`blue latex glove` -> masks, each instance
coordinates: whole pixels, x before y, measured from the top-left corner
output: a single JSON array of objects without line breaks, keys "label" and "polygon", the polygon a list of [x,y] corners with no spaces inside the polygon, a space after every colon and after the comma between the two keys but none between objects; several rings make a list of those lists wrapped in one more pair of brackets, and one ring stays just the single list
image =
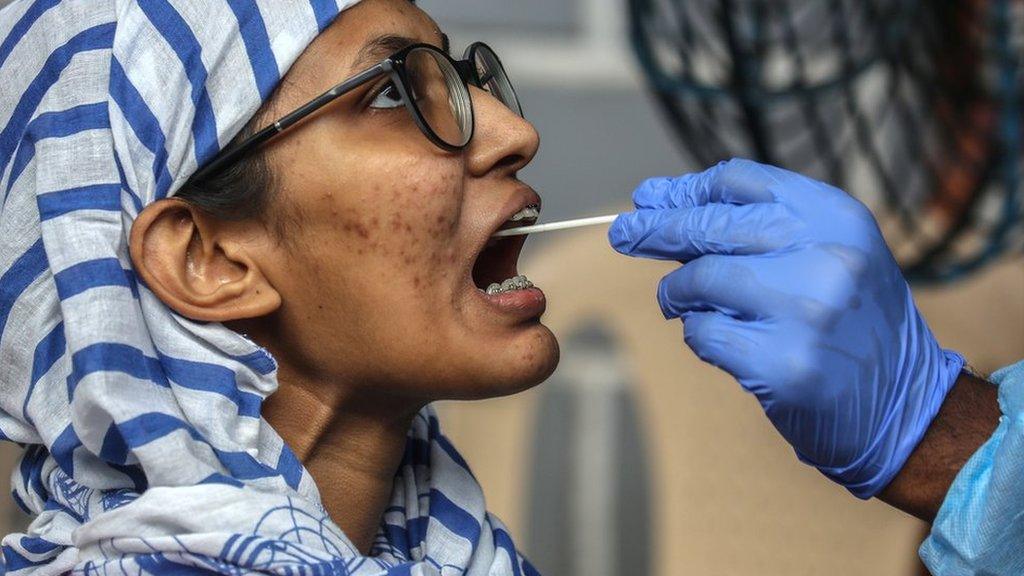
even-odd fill
[{"label": "blue latex glove", "polygon": [[863,499],[877,494],[898,473],[934,418],[964,365],[961,355],[941,349],[914,305],[910,290],[868,209],[844,191],[785,170],[744,160],[733,160],[697,174],[647,180],[633,194],[637,210],[618,217],[608,233],[613,248],[626,255],[681,261],[685,265],[663,278],[656,295],[666,318],[683,318],[686,343],[700,358],[727,371],[755,396],[774,425],[795,449],[798,457]]}]

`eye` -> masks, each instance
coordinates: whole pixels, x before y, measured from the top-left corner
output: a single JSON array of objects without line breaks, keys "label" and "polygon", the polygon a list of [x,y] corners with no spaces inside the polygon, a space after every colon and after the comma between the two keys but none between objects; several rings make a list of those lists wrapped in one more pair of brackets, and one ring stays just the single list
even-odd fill
[{"label": "eye", "polygon": [[399,107],[403,105],[403,99],[395,84],[390,82],[381,88],[369,105],[370,108],[381,109],[391,109]]}]

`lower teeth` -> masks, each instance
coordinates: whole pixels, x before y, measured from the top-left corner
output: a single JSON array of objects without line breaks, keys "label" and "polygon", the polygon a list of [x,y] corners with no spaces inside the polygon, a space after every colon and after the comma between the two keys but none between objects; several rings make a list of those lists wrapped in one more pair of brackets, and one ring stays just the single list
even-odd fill
[{"label": "lower teeth", "polygon": [[533,287],[533,284],[524,275],[518,275],[514,277],[506,280],[501,283],[493,283],[488,286],[485,291],[487,295],[493,295],[507,292],[515,290],[520,290]]}]

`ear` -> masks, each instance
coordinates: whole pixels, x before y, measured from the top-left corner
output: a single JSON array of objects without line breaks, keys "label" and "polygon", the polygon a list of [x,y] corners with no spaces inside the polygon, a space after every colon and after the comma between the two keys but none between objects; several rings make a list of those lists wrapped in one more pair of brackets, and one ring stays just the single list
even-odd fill
[{"label": "ear", "polygon": [[165,304],[183,316],[196,320],[222,322],[265,316],[280,307],[281,297],[259,268],[258,263],[247,251],[237,227],[211,217],[184,201],[172,198],[158,201],[146,207],[132,225],[129,242],[130,253],[135,271],[152,292]]}]

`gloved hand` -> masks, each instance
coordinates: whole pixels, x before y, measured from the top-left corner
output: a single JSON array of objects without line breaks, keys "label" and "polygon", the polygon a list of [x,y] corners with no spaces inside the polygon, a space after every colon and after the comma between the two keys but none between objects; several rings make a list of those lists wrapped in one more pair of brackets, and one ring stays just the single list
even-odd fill
[{"label": "gloved hand", "polygon": [[681,261],[684,265],[663,278],[656,294],[665,318],[682,317],[687,345],[702,359],[725,370],[758,399],[771,421],[801,458],[863,499],[877,494],[896,475],[923,436],[963,367],[961,355],[941,349],[917,310],[908,287],[869,210],[839,189],[788,171],[743,160],[731,160],[698,174],[646,180],[634,193],[636,211],[619,216],[608,233],[614,249],[626,255]]}]

